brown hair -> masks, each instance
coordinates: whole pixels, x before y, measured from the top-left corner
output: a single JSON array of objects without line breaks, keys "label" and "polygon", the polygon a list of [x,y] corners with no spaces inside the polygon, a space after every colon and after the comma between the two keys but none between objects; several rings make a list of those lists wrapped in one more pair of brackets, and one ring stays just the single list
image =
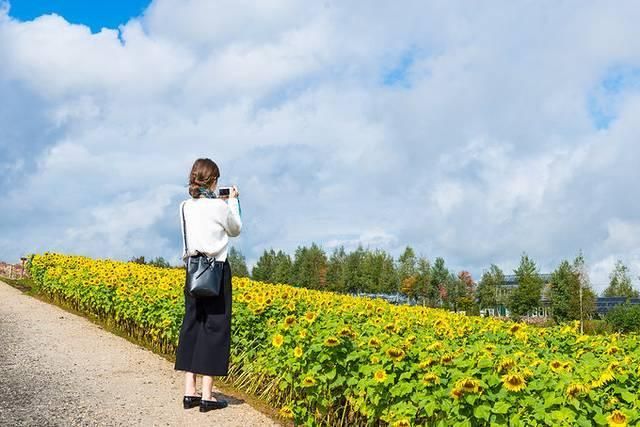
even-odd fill
[{"label": "brown hair", "polygon": [[200,197],[199,191],[199,187],[203,187],[210,188],[213,183],[220,175],[219,169],[215,162],[208,158],[199,158],[194,163],[191,170],[189,178],[189,194],[194,198]]}]

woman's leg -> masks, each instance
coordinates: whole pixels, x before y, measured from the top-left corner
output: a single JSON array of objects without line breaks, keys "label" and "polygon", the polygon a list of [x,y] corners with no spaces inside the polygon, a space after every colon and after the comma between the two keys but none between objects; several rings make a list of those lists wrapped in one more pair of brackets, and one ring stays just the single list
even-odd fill
[{"label": "woman's leg", "polygon": [[205,400],[212,400],[212,392],[213,378],[212,376],[202,375],[202,399]]},{"label": "woman's leg", "polygon": [[185,372],[185,384],[184,395],[187,396],[196,396],[196,374],[191,372]]}]

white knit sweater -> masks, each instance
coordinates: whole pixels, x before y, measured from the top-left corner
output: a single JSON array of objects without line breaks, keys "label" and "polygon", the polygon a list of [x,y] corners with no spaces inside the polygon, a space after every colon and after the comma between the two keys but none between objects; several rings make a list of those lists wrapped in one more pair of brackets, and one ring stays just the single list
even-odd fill
[{"label": "white knit sweater", "polygon": [[[225,261],[227,257],[227,249],[229,238],[240,235],[242,224],[240,216],[238,200],[234,198],[225,199],[204,198],[188,199],[180,203],[180,220],[183,239],[183,251],[182,258],[185,263],[188,256],[195,255],[197,250],[220,261]],[[182,208],[184,204],[184,216],[186,223],[188,254],[184,245],[184,223],[182,219]]]}]

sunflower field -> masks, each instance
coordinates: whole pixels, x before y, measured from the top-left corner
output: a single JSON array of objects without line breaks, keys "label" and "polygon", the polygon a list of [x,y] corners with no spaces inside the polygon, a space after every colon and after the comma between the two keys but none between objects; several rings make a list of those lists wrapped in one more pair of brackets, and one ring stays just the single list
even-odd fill
[{"label": "sunflower field", "polygon": [[[640,338],[636,335],[587,336],[577,333],[577,325],[543,328],[413,306],[395,306],[384,301],[237,278],[233,278],[232,353],[230,375],[225,379],[236,387],[263,398],[279,410],[281,417],[292,419],[296,425],[486,426],[631,426],[640,424]],[[38,291],[61,303],[104,319],[154,349],[170,353],[176,347],[184,310],[184,269],[161,269],[146,265],[49,253],[34,255],[27,265]]]}]

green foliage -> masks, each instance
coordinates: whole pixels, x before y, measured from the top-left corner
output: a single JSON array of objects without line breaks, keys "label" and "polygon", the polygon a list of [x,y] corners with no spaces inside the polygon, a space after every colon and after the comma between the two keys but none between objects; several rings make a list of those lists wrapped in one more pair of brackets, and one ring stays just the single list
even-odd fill
[{"label": "green foliage", "polygon": [[244,255],[238,250],[233,247],[231,247],[228,252],[227,257],[231,267],[232,275],[239,277],[249,277],[249,274]]},{"label": "green foliage", "polygon": [[270,249],[269,251],[265,250],[256,263],[253,268],[251,273],[251,277],[253,280],[270,282],[274,274],[275,270],[275,257],[276,255],[274,250]]},{"label": "green foliage", "polygon": [[550,291],[551,301],[551,306],[554,320],[559,323],[569,320],[569,305],[571,304],[570,295],[570,289],[579,287],[579,280],[568,261],[564,260],[560,265],[552,274]]},{"label": "green foliage", "polygon": [[445,301],[447,300],[447,290],[448,284],[451,279],[451,274],[447,268],[446,268],[444,259],[440,257],[437,257],[431,269],[430,282],[430,293],[435,293],[437,300],[437,305],[445,305]]},{"label": "green foliage", "polygon": [[381,250],[371,251],[367,250],[364,255],[364,259],[362,263],[365,279],[364,285],[362,290],[369,292],[380,293],[390,293],[395,292],[399,289],[397,282],[398,278],[395,270],[393,257]]},{"label": "green foliage", "polygon": [[344,292],[346,287],[345,284],[345,272],[347,255],[343,246],[335,248],[328,261],[327,274],[328,290],[335,291]]},{"label": "green foliage", "polygon": [[326,278],[328,261],[324,250],[316,244],[312,243],[311,247],[307,247],[303,246],[296,249],[295,256],[292,267],[291,282],[295,285],[311,289],[327,289],[327,282]]},{"label": "green foliage", "polygon": [[551,301],[551,309],[554,320],[559,323],[581,319],[581,312],[580,291],[582,287],[582,318],[590,318],[595,310],[595,294],[590,287],[584,264],[584,257],[580,254],[571,264],[565,259],[552,274],[551,279],[549,296]]},{"label": "green foliage", "polygon": [[544,284],[538,273],[537,267],[534,261],[523,253],[519,267],[514,272],[518,282],[518,286],[511,295],[508,305],[511,312],[515,317],[523,316],[540,305],[541,294]]},{"label": "green foliage", "polygon": [[273,273],[270,282],[273,283],[280,283],[287,284],[292,283],[292,261],[289,255],[280,250],[275,254],[274,260],[274,264]]},{"label": "green foliage", "polygon": [[606,322],[610,325],[612,329],[618,332],[628,333],[631,332],[640,332],[640,305],[623,304],[615,307],[606,314]]},{"label": "green foliage", "polygon": [[498,289],[504,282],[504,275],[502,270],[496,265],[492,264],[488,271],[484,272],[478,285],[477,290],[477,296],[479,304],[481,308],[493,308],[497,313],[499,304],[506,304],[499,295]]},{"label": "green foliage", "polygon": [[145,256],[141,256],[137,257],[133,257],[128,261],[137,264],[149,265],[162,268],[175,268],[169,264],[163,257],[157,257],[149,261],[145,261]]},{"label": "green foliage", "polygon": [[634,289],[629,274],[628,268],[623,264],[621,260],[617,260],[614,269],[610,275],[610,284],[605,290],[603,295],[606,297],[617,297],[636,298],[640,296],[638,290]]}]

